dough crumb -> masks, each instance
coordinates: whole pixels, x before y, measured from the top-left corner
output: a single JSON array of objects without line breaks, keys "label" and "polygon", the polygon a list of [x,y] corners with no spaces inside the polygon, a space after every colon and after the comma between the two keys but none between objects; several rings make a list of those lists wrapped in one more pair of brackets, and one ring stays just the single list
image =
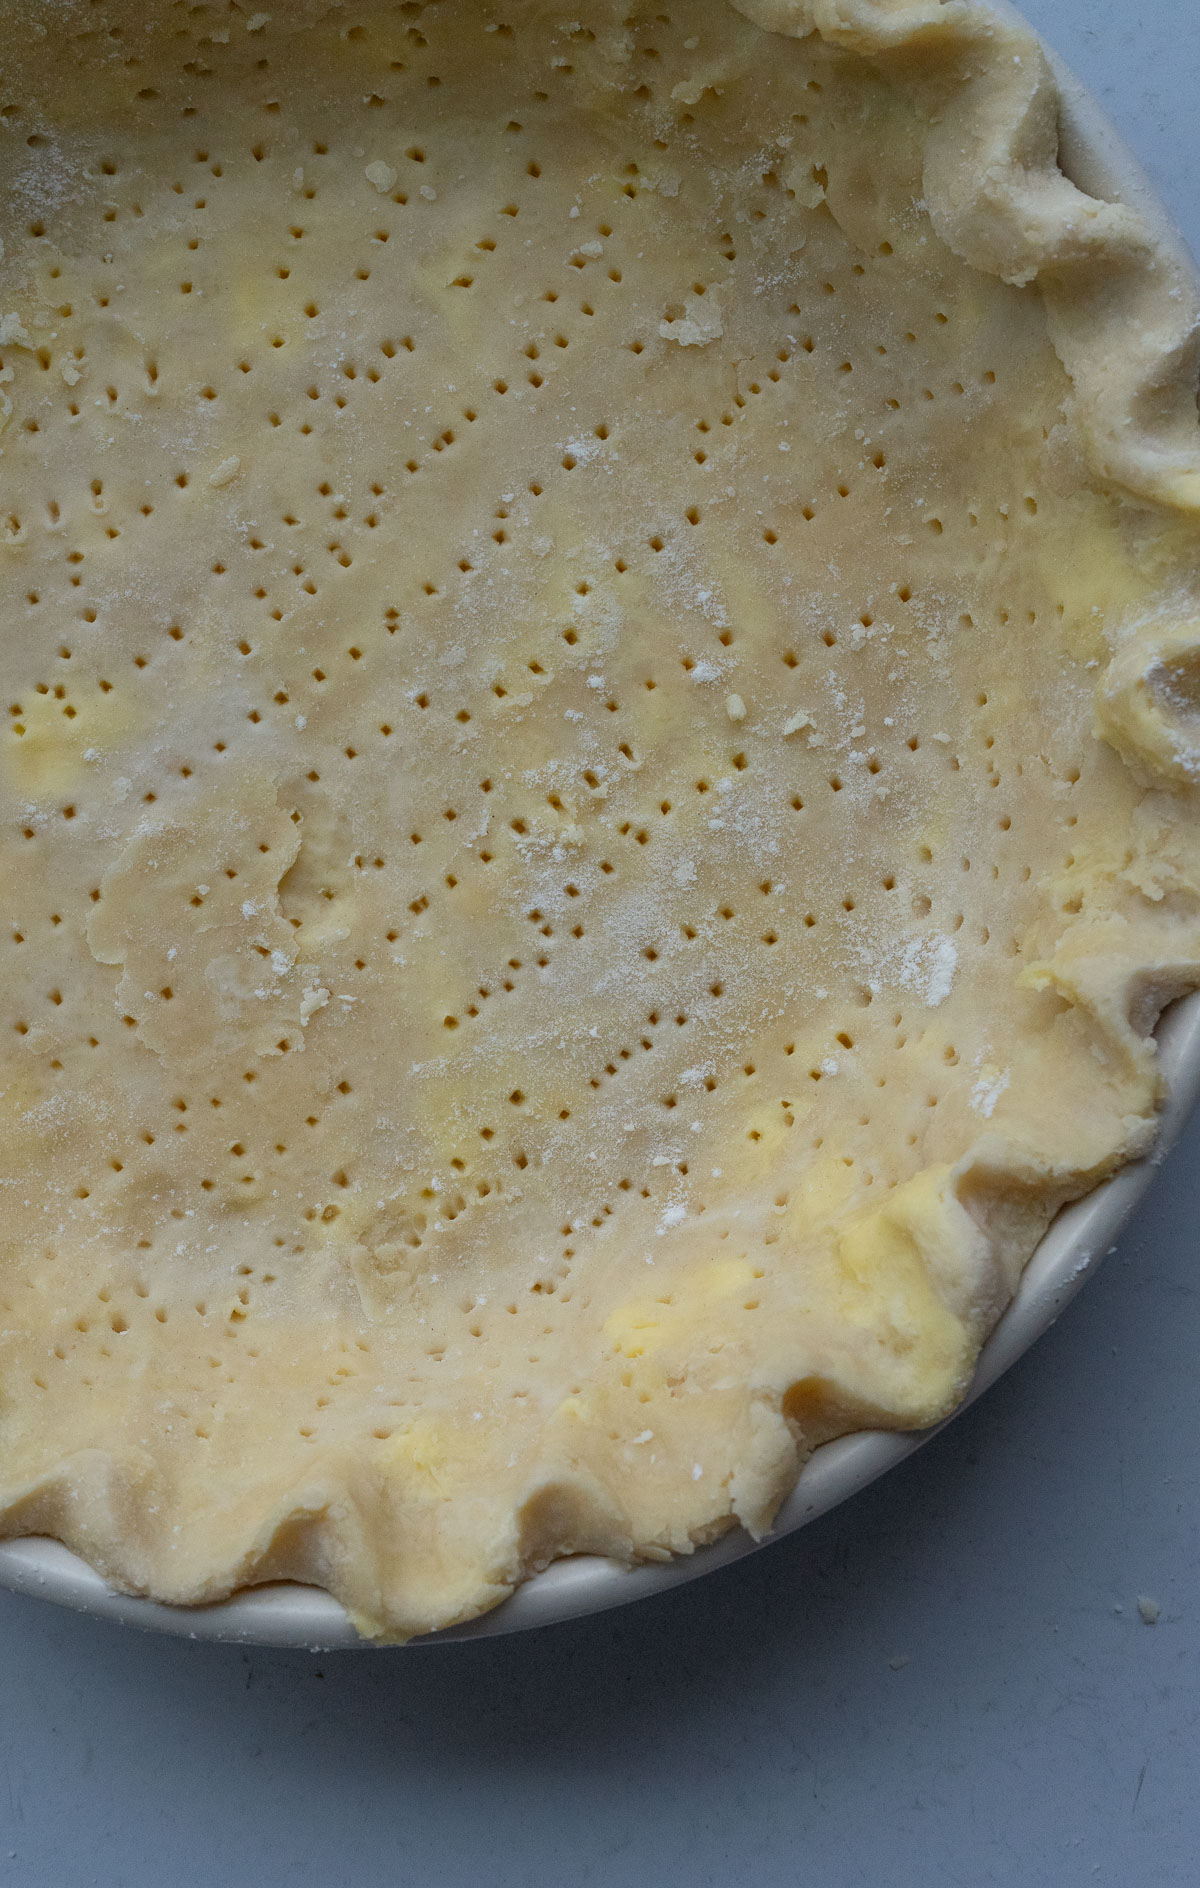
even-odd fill
[{"label": "dough crumb", "polygon": [[5,345],[17,346],[32,351],[36,345],[15,311],[0,317],[0,346]]},{"label": "dough crumb", "polygon": [[306,1026],[314,1013],[325,1006],[330,1001],[330,993],[327,988],[314,986],[305,990],[301,999],[299,1017],[302,1026]]},{"label": "dough crumb", "polygon": [[[682,347],[702,347],[721,337],[724,332],[720,306],[715,291],[710,291],[702,297],[695,295],[690,297],[686,311],[678,310],[669,313],[658,325],[658,332],[661,338],[674,341]],[[658,187],[663,195],[675,194],[664,183]]]}]

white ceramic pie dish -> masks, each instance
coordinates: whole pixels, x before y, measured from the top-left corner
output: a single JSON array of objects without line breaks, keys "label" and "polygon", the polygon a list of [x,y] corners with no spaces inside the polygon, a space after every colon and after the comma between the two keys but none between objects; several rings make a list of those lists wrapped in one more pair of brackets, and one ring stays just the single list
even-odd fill
[{"label": "white ceramic pie dish", "polygon": [[[1172,1007],[1157,1033],[1169,1090],[1158,1148],[1058,1215],[1030,1262],[1015,1298],[981,1355],[967,1403],[984,1391],[1047,1329],[1110,1246],[1200,1093],[1200,992]],[[0,1543],[0,1585],[122,1623],[188,1637],[320,1649],[365,1646],[338,1602],[323,1591],[290,1583],[273,1583],[236,1594],[226,1602],[199,1608],[174,1607],[111,1591],[98,1574],[57,1541],[34,1537]],[[591,1556],[561,1561],[526,1583],[506,1603],[478,1620],[438,1635],[441,1639],[493,1636],[587,1614],[666,1590],[754,1551],[756,1544],[739,1528],[689,1558],[632,1568]],[[1183,248],[1140,168],[1088,94],[1051,54],[1063,97],[1062,164],[1069,176],[1092,195],[1126,200],[1175,249]],[[915,1451],[935,1430],[904,1434],[864,1432],[827,1444],[813,1455],[779,1513],[772,1538],[791,1532],[835,1506]]]}]

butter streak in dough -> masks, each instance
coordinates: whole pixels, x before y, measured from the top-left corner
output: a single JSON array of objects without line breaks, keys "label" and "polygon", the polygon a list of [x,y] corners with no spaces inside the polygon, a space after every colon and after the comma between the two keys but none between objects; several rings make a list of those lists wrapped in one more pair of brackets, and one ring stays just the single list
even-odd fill
[{"label": "butter streak in dough", "polygon": [[0,1497],[6,1530],[58,1534],[122,1587],[188,1603],[281,1575],[328,1585],[368,1634],[401,1637],[476,1614],[558,1553],[685,1553],[738,1520],[761,1534],[813,1445],[851,1427],[924,1425],[952,1408],[1048,1217],[1151,1141],[1161,1085],[1150,1031],[1163,1003],[1198,981],[1195,297],[1185,266],[1125,209],[1085,199],[1055,168],[1055,90],[1033,40],[970,5],[698,0],[677,19],[598,4],[571,24],[547,6],[130,7],[9,7],[0,114],[0,609],[10,723],[2,735],[4,1253]]}]

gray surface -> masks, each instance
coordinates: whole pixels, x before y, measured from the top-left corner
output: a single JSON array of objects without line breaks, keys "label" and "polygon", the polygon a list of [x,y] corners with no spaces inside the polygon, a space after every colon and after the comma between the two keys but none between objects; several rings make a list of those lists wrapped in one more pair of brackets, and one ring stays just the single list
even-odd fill
[{"label": "gray surface", "polygon": [[[227,1888],[559,1887],[578,1884],[862,1888],[1194,1884],[1200,1880],[1200,1453],[1197,1121],[1107,1264],[1056,1328],[981,1403],[901,1470],[810,1530],[660,1601],[512,1639],[389,1653],[253,1653],[146,1638],[0,1593],[0,1882],[26,1888],[160,1888],[169,1881]],[[1200,33],[1195,0],[1030,0],[1026,10],[1107,106],[1197,249],[1200,245]],[[1156,1626],[1138,1619],[1139,1593],[1162,1604]]]}]

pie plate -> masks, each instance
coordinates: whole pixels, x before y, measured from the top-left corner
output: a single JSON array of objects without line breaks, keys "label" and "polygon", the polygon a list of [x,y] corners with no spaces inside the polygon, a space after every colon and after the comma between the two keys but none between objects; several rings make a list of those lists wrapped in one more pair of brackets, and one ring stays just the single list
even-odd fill
[{"label": "pie plate", "polygon": [[[1167,1092],[1157,1147],[1058,1215],[1031,1259],[1012,1303],[983,1350],[964,1407],[998,1378],[1053,1322],[1114,1241],[1125,1218],[1146,1189],[1200,1090],[1200,992],[1171,1006],[1157,1033]],[[277,1582],[238,1592],[222,1603],[196,1607],[172,1606],[109,1590],[101,1576],[58,1542],[38,1536],[0,1543],[0,1585],[121,1623],[192,1638],[316,1649],[366,1646],[339,1602],[318,1588]],[[603,1610],[674,1587],[754,1551],[757,1543],[739,1528],[685,1558],[630,1567],[590,1555],[563,1559],[526,1582],[502,1605],[474,1621],[437,1634],[442,1639],[494,1636]],[[1128,203],[1177,257],[1184,249],[1143,174],[1092,99],[1051,53],[1049,57],[1061,90],[1061,165],[1068,176],[1091,196]],[[905,1433],[860,1432],[826,1444],[814,1452],[778,1513],[771,1539],[792,1532],[843,1501],[916,1450],[936,1429]],[[997,0],[997,14],[1011,12]]]}]

